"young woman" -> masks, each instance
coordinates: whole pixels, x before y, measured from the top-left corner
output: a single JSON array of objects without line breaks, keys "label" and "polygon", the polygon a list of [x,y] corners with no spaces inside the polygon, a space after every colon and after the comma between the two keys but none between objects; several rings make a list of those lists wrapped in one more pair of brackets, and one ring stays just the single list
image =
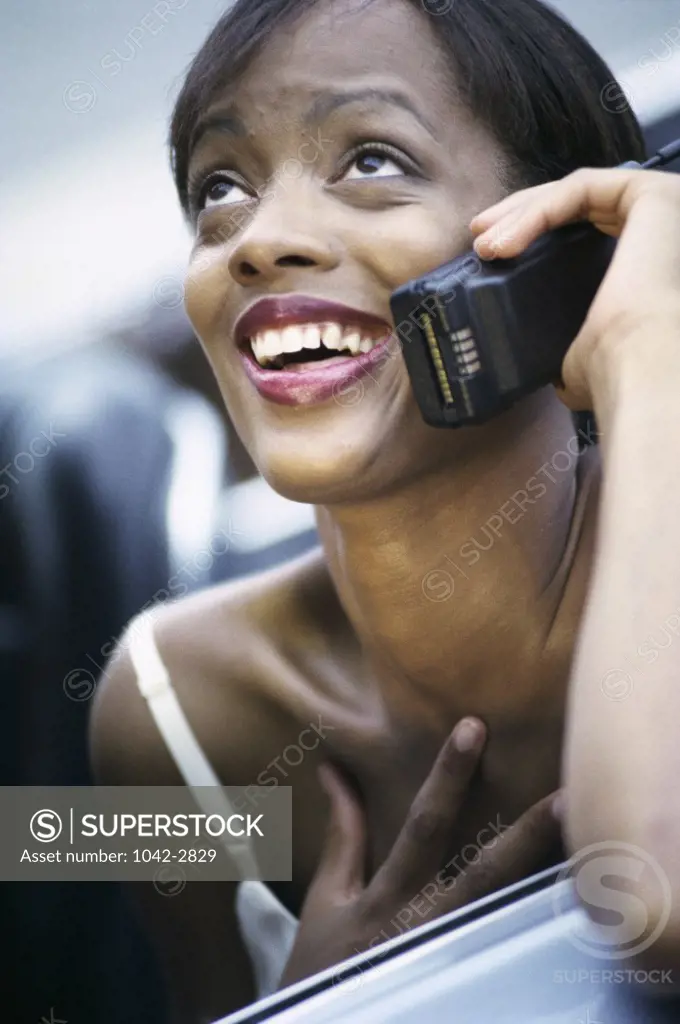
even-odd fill
[{"label": "young woman", "polygon": [[[280,568],[163,607],[125,638],[97,694],[92,723],[93,759],[103,784],[171,784],[215,778],[225,785],[288,783],[294,794],[293,881],[287,888],[200,882],[170,900],[147,885],[134,886],[165,965],[178,1022],[208,1022],[271,988],[297,980],[560,857],[554,800],[565,749],[566,833],[570,849],[607,839],[640,845],[679,884],[671,854],[678,835],[672,809],[674,651],[645,668],[645,683],[622,701],[612,671],[676,607],[680,563],[674,532],[680,485],[666,451],[680,430],[675,398],[680,324],[679,183],[660,173],[601,169],[644,155],[639,128],[630,110],[607,111],[613,75],[581,37],[538,0],[464,0],[431,6],[418,0],[240,0],[220,21],[190,68],[173,117],[171,142],[178,193],[195,236],[185,301],[239,435],[261,473],[282,495],[317,505],[322,548]],[[564,389],[544,388],[484,426],[451,431],[430,428],[422,422],[398,348],[390,342],[390,295],[398,285],[467,250],[477,236],[480,255],[515,254],[545,229],[581,217],[622,238],[611,271],[564,365]],[[572,408],[595,410],[604,443],[579,453]],[[457,861],[455,884],[432,882],[442,865],[471,844],[480,854]],[[674,915],[655,951],[675,951],[678,925]]]}]

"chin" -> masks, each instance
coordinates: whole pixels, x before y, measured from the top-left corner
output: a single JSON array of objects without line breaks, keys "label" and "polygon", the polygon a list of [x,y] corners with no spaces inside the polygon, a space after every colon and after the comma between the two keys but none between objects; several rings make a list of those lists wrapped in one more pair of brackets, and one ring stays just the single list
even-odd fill
[{"label": "chin", "polygon": [[241,410],[233,417],[239,434],[260,474],[275,491],[290,500],[316,505],[325,505],[371,501],[409,479],[432,460],[442,440],[442,433],[424,425],[409,389],[398,380],[392,387],[376,388],[373,395],[351,407],[331,406],[305,410],[269,409]]},{"label": "chin", "polygon": [[284,452],[280,450],[255,459],[260,472],[269,485],[278,493],[289,500],[316,505],[323,505],[365,499],[369,474],[367,453],[345,451],[333,453],[326,450],[315,453],[308,450],[303,454],[294,450]]},{"label": "chin", "polygon": [[339,422],[332,431],[323,431],[308,427],[305,431],[295,432],[288,436],[282,431],[262,433],[249,448],[254,462],[262,476],[275,491],[290,500],[316,505],[326,505],[369,501],[397,482],[404,470],[403,462],[409,456],[403,437],[401,446],[395,443],[395,439],[377,431],[375,423],[358,431],[342,430]]}]

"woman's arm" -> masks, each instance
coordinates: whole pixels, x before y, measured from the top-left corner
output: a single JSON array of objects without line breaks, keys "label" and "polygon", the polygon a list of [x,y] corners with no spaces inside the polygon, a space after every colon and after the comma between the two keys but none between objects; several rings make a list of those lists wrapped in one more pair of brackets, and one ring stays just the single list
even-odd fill
[{"label": "woman's arm", "polygon": [[[680,177],[650,171],[584,170],[557,183],[520,193],[473,222],[480,254],[516,255],[543,231],[577,219],[589,219],[609,234],[621,236],[613,261],[580,334],[569,351],[563,367],[564,399],[571,408],[594,408],[601,434],[604,470],[596,557],[572,670],[564,761],[567,839],[574,852],[597,843],[610,844],[601,866],[602,886],[613,867],[617,844],[631,844],[625,869],[628,891],[648,916],[645,934],[665,929],[644,956],[656,966],[680,967],[680,799],[676,794],[680,762]],[[649,863],[659,866],[670,886],[664,890]]]},{"label": "woman's arm", "polygon": [[234,912],[236,882],[188,881],[184,889],[173,895],[160,894],[150,882],[125,883],[125,894],[152,944],[161,970],[166,992],[168,1024],[209,1024],[252,1003],[256,998],[249,959],[242,944]]},{"label": "woman's arm", "polygon": [[[631,333],[602,385],[594,387],[595,410],[602,423],[604,474],[599,521],[599,536],[589,595],[582,622],[571,678],[564,765],[568,807],[566,820],[570,847],[575,850],[600,842],[628,843],[642,852],[632,851],[625,870],[633,873],[645,867],[631,890],[644,904],[650,933],[668,919],[664,934],[647,955],[660,965],[680,965],[680,690],[680,315],[655,318]],[[647,858],[660,867],[670,883],[669,892],[650,871]],[[617,847],[602,856],[603,874]]]},{"label": "woman's arm", "polygon": [[[162,894],[149,882],[125,883],[124,890],[152,943],[165,981],[169,1024],[207,1024],[250,1003],[255,997],[250,962],[240,938],[234,907],[236,883],[189,880],[181,891],[173,895]],[[97,690],[90,726],[91,757],[96,780],[99,785],[185,785],[162,740],[136,684],[133,667],[128,653],[119,651],[114,656]]]}]

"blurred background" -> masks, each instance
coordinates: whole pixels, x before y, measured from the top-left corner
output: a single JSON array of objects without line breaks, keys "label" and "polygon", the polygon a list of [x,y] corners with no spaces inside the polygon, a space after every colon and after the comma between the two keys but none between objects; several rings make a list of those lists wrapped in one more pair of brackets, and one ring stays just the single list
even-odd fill
[{"label": "blurred background", "polygon": [[[190,241],[173,192],[165,145],[168,119],[185,67],[226,5],[223,0],[3,1],[0,7],[0,133],[7,153],[0,167],[0,614],[0,785],[88,785],[86,729],[91,696],[112,645],[127,621],[144,606],[284,560],[317,543],[311,508],[280,499],[257,475],[220,406],[214,383],[182,310],[183,277]],[[165,1020],[162,995],[150,952],[115,885],[1,884],[0,921],[5,940],[0,969],[3,1019],[21,1024],[61,1019],[73,1024],[160,1024]],[[554,5],[578,26],[611,64],[625,89],[602,97],[613,115],[628,100],[646,126],[650,151],[680,134],[680,0],[555,0]]]}]

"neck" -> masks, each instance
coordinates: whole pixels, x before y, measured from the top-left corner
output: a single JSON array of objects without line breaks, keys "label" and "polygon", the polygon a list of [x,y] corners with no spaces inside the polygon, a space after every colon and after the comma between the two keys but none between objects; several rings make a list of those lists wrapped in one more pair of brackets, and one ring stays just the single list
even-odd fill
[{"label": "neck", "polygon": [[540,394],[518,411],[508,412],[500,423],[475,429],[486,431],[480,451],[455,460],[389,493],[361,504],[317,507],[317,524],[336,591],[358,638],[366,662],[381,694],[381,702],[402,720],[448,728],[463,714],[525,719],[541,684],[536,669],[558,606],[569,558],[578,476],[577,444],[569,412],[553,399]]}]

